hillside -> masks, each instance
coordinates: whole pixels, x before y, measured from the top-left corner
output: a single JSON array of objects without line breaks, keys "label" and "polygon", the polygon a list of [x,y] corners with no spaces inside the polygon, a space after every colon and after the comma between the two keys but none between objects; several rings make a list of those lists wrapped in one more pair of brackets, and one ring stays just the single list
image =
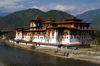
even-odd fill
[{"label": "hillside", "polygon": [[44,12],[40,10],[36,9],[26,9],[28,10],[24,10],[12,13],[5,17],[0,20],[0,30],[14,30],[15,28],[22,27],[29,27],[29,23],[31,23],[28,21],[36,17],[37,16],[41,17],[42,19],[46,19],[46,20],[51,17],[57,20],[58,21],[63,21],[61,20],[66,19],[73,16],[65,12],[55,10],[47,11],[49,12]]},{"label": "hillside", "polygon": [[100,9],[95,9],[97,10],[91,10],[84,13],[76,16],[76,17],[80,19],[84,19],[84,21],[87,21],[93,17],[96,16],[100,15]]},{"label": "hillside", "polygon": [[[12,13],[5,17],[0,20],[0,30],[10,30],[14,29],[18,27],[25,27],[29,25],[29,20],[35,18],[35,16],[38,16],[43,13],[43,12],[37,9],[27,9],[29,10],[25,10]],[[4,29],[1,29],[2,28]]]},{"label": "hillside", "polygon": [[71,15],[65,12],[55,10],[51,10],[49,11],[44,13],[39,16],[46,20],[51,17],[55,19],[57,21],[55,22],[60,22],[73,16],[71,16]]},{"label": "hillside", "polygon": [[0,19],[4,17],[0,16]]},{"label": "hillside", "polygon": [[100,14],[99,16],[95,16],[88,20],[88,22],[92,23],[91,26],[96,29],[99,30],[100,30]]}]

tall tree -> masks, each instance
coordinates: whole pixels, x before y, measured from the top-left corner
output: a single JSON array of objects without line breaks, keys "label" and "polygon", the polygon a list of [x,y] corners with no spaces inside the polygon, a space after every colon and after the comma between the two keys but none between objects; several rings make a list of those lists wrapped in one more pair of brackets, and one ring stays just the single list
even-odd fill
[{"label": "tall tree", "polygon": [[49,43],[50,40],[50,36],[47,34],[46,33],[45,40],[46,41]]},{"label": "tall tree", "polygon": [[57,38],[57,40],[59,43],[60,44],[63,38],[62,34],[61,36],[60,34]]},{"label": "tall tree", "polygon": [[97,31],[96,33],[96,37],[97,45],[100,45],[100,31]]},{"label": "tall tree", "polygon": [[91,30],[90,35],[92,40],[95,40],[95,35],[94,30]]},{"label": "tall tree", "polygon": [[34,39],[34,35],[33,34],[30,36],[30,40],[28,40],[32,42]]}]

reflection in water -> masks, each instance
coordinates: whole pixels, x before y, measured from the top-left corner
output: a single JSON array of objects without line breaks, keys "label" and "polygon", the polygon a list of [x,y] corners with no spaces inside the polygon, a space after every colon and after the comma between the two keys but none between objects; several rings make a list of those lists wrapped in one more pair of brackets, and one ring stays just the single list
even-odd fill
[{"label": "reflection in water", "polygon": [[85,61],[76,60],[70,59],[66,59],[55,57],[48,55],[47,55],[43,53],[41,53],[29,51],[22,50],[7,46],[7,45],[1,42],[0,43],[0,66],[100,66],[100,65],[93,63]]}]

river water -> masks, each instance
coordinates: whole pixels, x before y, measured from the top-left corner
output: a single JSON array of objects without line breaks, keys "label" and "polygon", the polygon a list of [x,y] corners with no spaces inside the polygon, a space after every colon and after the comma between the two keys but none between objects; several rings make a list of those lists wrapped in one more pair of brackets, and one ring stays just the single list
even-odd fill
[{"label": "river water", "polygon": [[2,42],[0,42],[0,66],[100,66],[100,65],[96,64],[97,63],[92,63],[90,62],[77,60],[69,59],[60,58],[52,56],[42,53],[35,52],[22,50],[11,47]]}]

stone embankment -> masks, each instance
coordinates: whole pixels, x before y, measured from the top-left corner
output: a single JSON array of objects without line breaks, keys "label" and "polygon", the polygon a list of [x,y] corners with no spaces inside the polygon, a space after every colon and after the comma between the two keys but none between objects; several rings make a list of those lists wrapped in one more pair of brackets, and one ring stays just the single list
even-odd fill
[{"label": "stone embankment", "polygon": [[[92,62],[100,64],[100,52],[89,50],[90,49],[84,50],[80,49],[78,50],[74,50],[62,48],[57,48],[43,47],[36,46],[24,44],[19,44],[12,42],[10,42],[7,40],[5,41],[7,45],[12,46],[16,48],[19,48],[25,50],[33,51],[45,53],[53,56],[64,58],[69,58],[79,60],[83,60]],[[35,48],[34,49],[34,47],[35,47]]]}]

